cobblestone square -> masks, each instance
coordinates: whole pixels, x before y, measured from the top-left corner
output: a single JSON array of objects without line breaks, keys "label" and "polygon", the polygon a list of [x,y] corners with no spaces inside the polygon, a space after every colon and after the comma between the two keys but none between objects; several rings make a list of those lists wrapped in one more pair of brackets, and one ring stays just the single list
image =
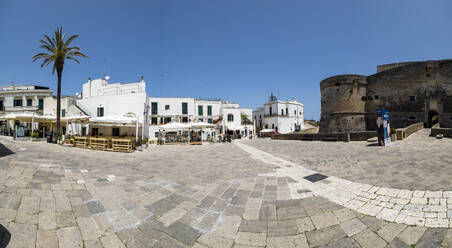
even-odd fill
[{"label": "cobblestone square", "polygon": [[[370,146],[365,142],[338,143],[259,139],[255,140],[237,140],[230,144],[214,144],[198,146],[152,146],[143,152],[119,153],[96,151],[35,142],[0,141],[12,154],[0,156],[0,223],[13,234],[8,247],[282,247],[451,247],[452,233],[452,166],[452,140],[428,138],[423,130],[387,148]],[[312,182],[304,178],[317,173],[328,176]]]}]

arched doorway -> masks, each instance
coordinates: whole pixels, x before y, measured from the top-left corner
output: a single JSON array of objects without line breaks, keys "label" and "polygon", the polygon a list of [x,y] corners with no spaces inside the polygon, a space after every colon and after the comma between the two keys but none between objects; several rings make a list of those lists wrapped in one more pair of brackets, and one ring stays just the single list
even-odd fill
[{"label": "arched doorway", "polygon": [[438,112],[434,110],[430,110],[432,111],[429,111],[428,116],[428,126],[429,128],[438,123],[439,117]]}]

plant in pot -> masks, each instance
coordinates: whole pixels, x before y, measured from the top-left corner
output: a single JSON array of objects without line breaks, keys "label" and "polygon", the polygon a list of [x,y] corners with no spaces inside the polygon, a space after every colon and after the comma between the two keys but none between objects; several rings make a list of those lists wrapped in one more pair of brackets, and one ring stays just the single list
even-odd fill
[{"label": "plant in pot", "polygon": [[39,133],[37,132],[32,132],[30,136],[32,141],[36,141],[38,139],[39,135]]}]

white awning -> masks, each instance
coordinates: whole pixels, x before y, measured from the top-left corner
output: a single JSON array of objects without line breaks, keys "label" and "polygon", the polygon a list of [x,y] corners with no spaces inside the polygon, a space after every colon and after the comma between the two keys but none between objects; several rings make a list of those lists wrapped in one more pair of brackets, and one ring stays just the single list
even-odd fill
[{"label": "white awning", "polygon": [[272,129],[264,129],[259,132],[264,133],[270,133],[275,131]]},{"label": "white awning", "polygon": [[160,131],[161,130],[179,130],[190,129],[191,127],[191,125],[186,123],[172,122],[159,126]]},{"label": "white awning", "polygon": [[136,124],[137,120],[138,119],[134,117],[122,116],[110,115],[112,116],[93,117],[89,119],[89,121],[95,124],[95,123],[104,124]]},{"label": "white awning", "polygon": [[194,128],[214,128],[217,126],[215,125],[210,123],[202,122],[197,122],[195,123],[191,123],[191,127]]}]

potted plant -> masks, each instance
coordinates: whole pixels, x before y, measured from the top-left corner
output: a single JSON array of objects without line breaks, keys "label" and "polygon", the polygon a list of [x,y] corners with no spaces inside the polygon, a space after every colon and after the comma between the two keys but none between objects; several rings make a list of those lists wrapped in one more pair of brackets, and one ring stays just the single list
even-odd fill
[{"label": "potted plant", "polygon": [[39,133],[37,132],[32,132],[30,136],[32,141],[37,141],[39,136]]}]

